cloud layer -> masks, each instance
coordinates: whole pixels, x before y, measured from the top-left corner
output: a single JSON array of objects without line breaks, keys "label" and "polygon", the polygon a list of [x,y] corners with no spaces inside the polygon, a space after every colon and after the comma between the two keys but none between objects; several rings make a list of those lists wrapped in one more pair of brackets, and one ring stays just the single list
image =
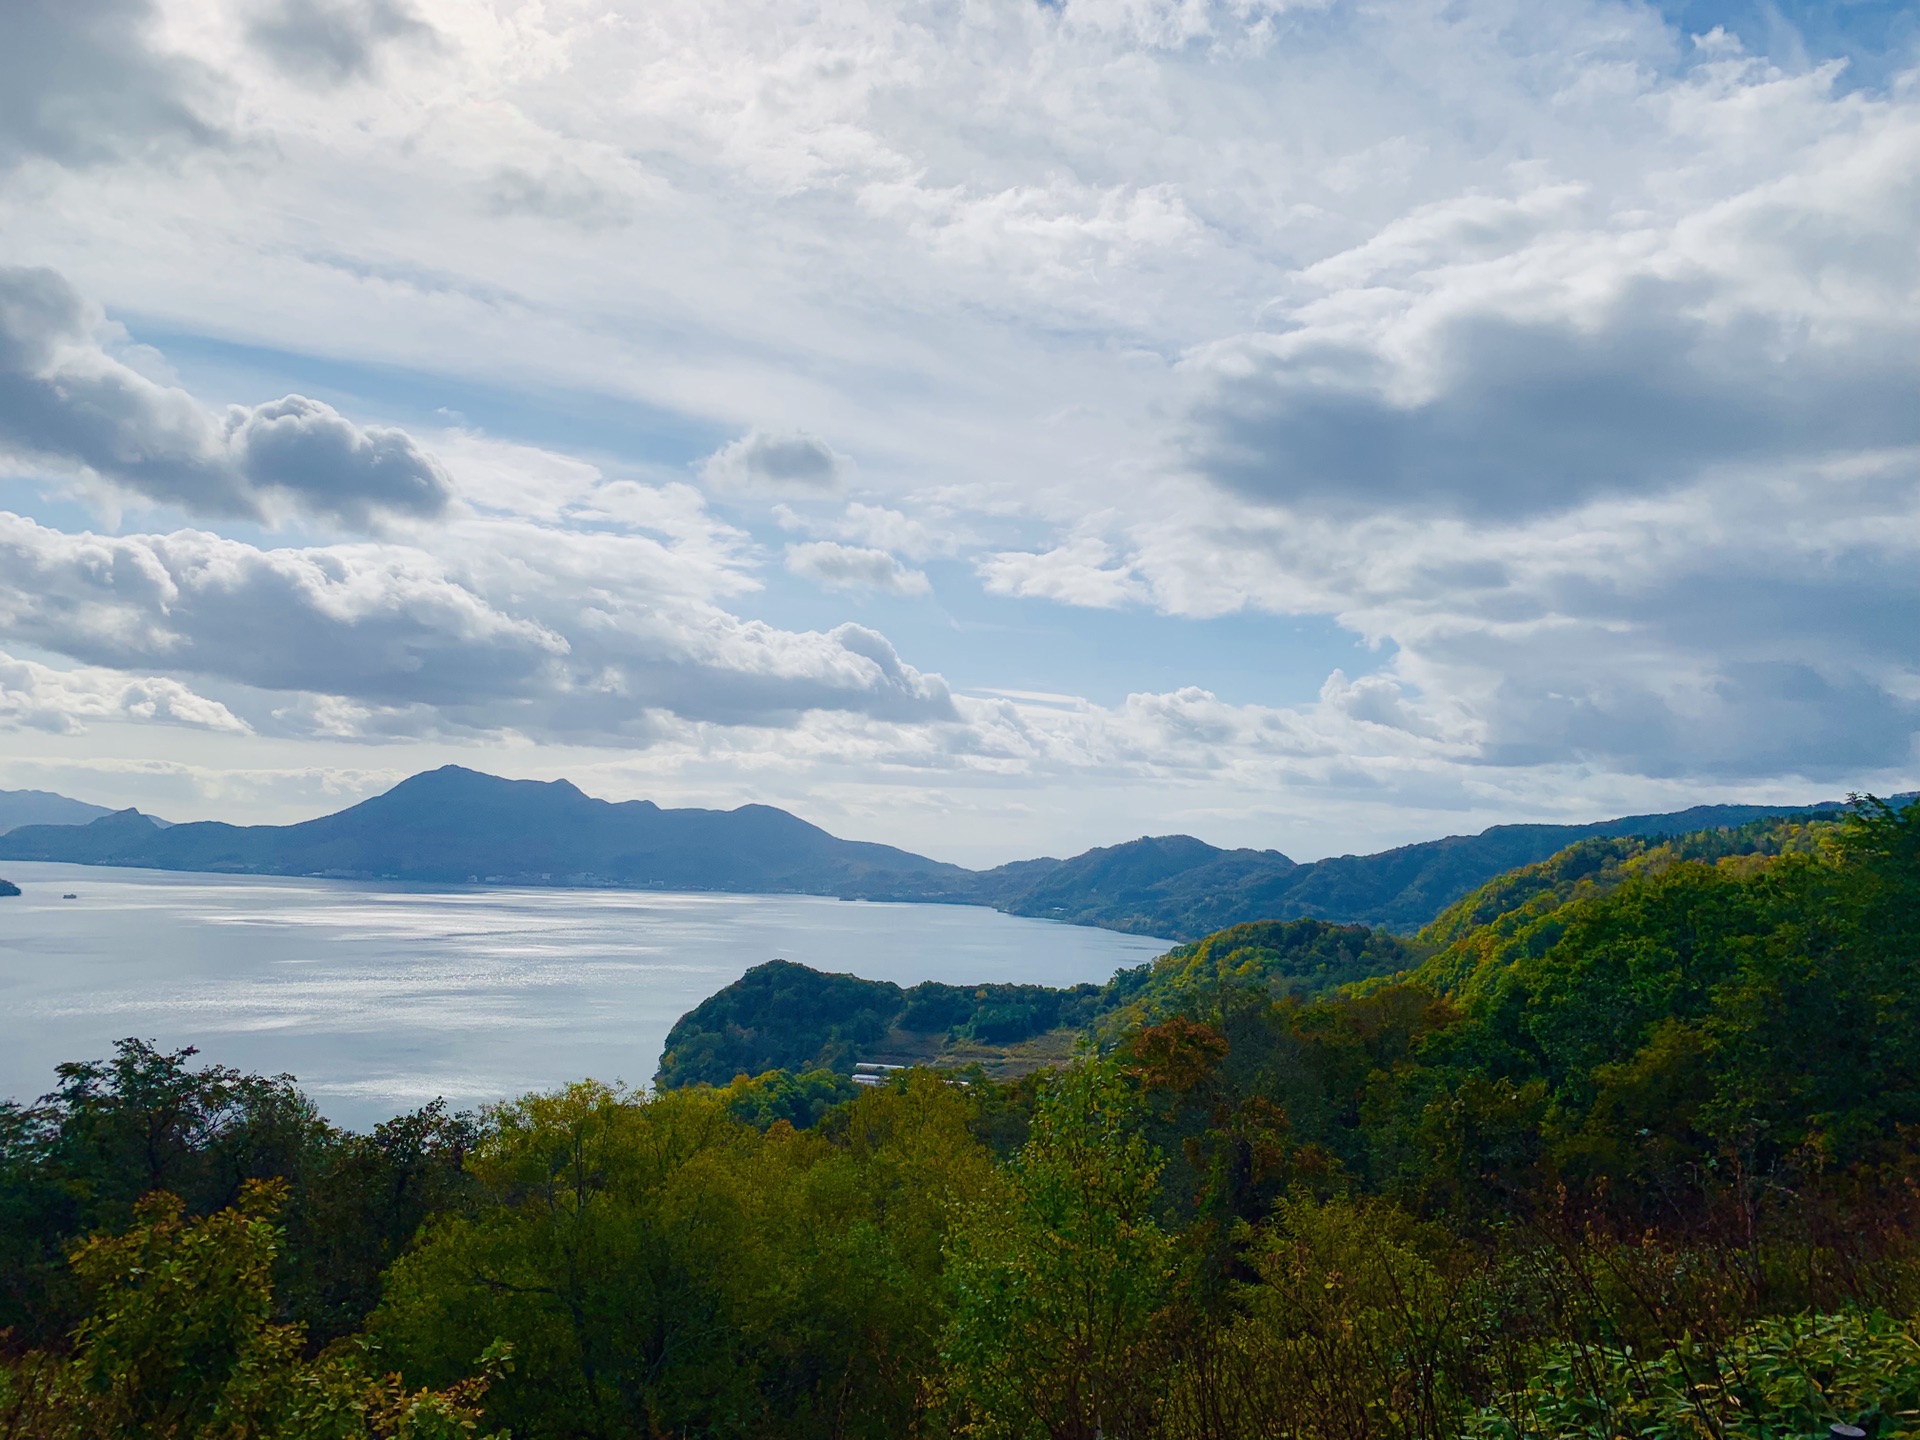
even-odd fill
[{"label": "cloud layer", "polygon": [[371,76],[381,48],[392,41],[429,39],[435,33],[404,5],[394,0],[274,0],[254,13],[247,27],[248,38],[281,69],[305,82],[336,85]]},{"label": "cloud layer", "polygon": [[0,632],[93,665],[127,668],[156,664],[269,692],[303,692],[336,698],[386,713],[416,711],[471,730],[508,729],[616,743],[647,739],[655,710],[706,721],[766,725],[811,709],[846,709],[900,721],[947,719],[954,712],[944,684],[903,663],[882,635],[851,624],[826,633],[786,631],[737,619],[674,586],[671,566],[648,567],[659,545],[633,536],[572,540],[486,527],[446,539],[447,556],[395,544],[268,550],[200,531],[117,537],[65,534],[0,511]]},{"label": "cloud layer", "polygon": [[153,156],[221,140],[222,130],[210,116],[221,88],[213,72],[198,62],[155,46],[153,33],[158,16],[152,0],[23,0],[0,8],[0,172],[34,157],[80,167],[136,156]]}]

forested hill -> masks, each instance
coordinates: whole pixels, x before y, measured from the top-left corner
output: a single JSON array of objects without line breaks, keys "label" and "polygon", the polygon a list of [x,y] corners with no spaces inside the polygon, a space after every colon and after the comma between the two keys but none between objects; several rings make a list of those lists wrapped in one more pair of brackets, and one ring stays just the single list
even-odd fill
[{"label": "forested hill", "polygon": [[927,888],[942,895],[970,880],[970,872],[884,845],[842,840],[779,809],[754,804],[729,811],[661,808],[649,801],[614,803],[589,797],[570,783],[506,780],[450,765],[412,777],[384,794],[335,814],[288,826],[235,826],[211,821],[162,828],[135,810],[117,812],[84,826],[27,826],[0,837],[0,857],[197,871],[465,882],[855,894],[876,886],[907,897]]},{"label": "forested hill", "polygon": [[908,988],[777,960],[757,966],[683,1016],[669,1033],[656,1082],[668,1088],[701,1083],[726,1086],[735,1076],[771,1071],[851,1073],[857,1062],[961,1068],[978,1065],[990,1076],[1017,1075],[1067,1060],[1090,1034],[1129,1028],[1177,1008],[1191,991],[1224,983],[1256,987],[1269,996],[1314,997],[1346,983],[1392,974],[1418,963],[1424,951],[1386,932],[1309,920],[1239,924],[1140,966],[1122,970],[1106,984],[1064,988],[1011,984],[965,986],[927,982]]},{"label": "forested hill", "polygon": [[1067,861],[1027,861],[983,872],[976,881],[979,898],[1008,912],[1188,941],[1248,921],[1313,918],[1413,932],[1477,887],[1510,870],[1543,860],[1576,841],[1592,837],[1671,836],[1783,816],[1837,814],[1839,801],[1812,806],[1705,805],[1678,812],[1630,816],[1582,825],[1499,825],[1475,835],[1447,837],[1368,855],[1346,855],[1300,865],[1275,850],[1222,850],[1187,836],[1153,837],[1091,851]]},{"label": "forested hill", "polygon": [[887,846],[840,839],[780,809],[754,804],[733,810],[663,809],[648,801],[608,802],[587,796],[568,782],[514,781],[451,766],[409,778],[387,793],[332,815],[288,826],[236,826],[214,822],[169,826],[135,810],[114,811],[86,824],[29,824],[0,835],[0,858],[201,871],[424,881],[824,894],[854,898],[984,904],[1010,913],[1189,941],[1236,924],[1303,917],[1410,933],[1490,879],[1589,837],[1678,834],[1766,817],[1836,811],[1838,803],[1811,807],[1712,806],[1577,825],[1507,825],[1382,852],[1299,864],[1275,850],[1224,850],[1187,836],[1148,837],[1063,860],[1043,857],[976,872]]}]

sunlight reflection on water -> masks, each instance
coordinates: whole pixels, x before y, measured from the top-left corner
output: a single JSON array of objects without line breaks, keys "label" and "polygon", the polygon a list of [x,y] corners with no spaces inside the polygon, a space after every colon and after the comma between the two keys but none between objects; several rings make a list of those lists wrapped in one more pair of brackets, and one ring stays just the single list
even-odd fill
[{"label": "sunlight reflection on water", "polygon": [[426,887],[264,877],[232,877],[11,862],[3,870],[25,893],[0,902],[0,1095],[28,1099],[52,1087],[56,1062],[103,1056],[117,1037],[136,1034],[168,1046],[197,1045],[209,1059],[253,1070],[293,1073],[333,1120],[360,1127],[439,1095],[469,1106],[584,1076],[641,1083],[650,1078],[672,1021],[754,964],[776,957],[899,983],[1013,981],[1064,984],[1098,980],[1164,951],[1165,941],[1005,916],[977,907],[851,903],[813,897]]}]

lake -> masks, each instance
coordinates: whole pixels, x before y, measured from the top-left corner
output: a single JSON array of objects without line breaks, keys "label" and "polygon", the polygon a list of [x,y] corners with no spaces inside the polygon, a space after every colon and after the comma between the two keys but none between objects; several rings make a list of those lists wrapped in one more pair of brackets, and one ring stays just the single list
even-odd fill
[{"label": "lake", "polygon": [[248,1070],[293,1074],[330,1119],[358,1129],[442,1095],[461,1108],[587,1077],[641,1084],[651,1079],[668,1030],[680,1015],[754,965],[775,958],[891,981],[1095,983],[1165,951],[1171,942],[1000,914],[980,907],[846,902],[818,897],[461,887],[193,874],[9,861],[0,869],[24,894],[0,900],[0,1095],[26,1100],[52,1089],[56,1062],[104,1057],[117,1037],[139,1036],[169,1048],[197,1045],[206,1059]]}]

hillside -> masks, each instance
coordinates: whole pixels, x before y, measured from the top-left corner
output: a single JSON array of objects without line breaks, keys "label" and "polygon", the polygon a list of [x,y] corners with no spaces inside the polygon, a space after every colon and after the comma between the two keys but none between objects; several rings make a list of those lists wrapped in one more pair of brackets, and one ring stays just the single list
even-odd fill
[{"label": "hillside", "polygon": [[1255,987],[1271,997],[1319,995],[1345,983],[1398,972],[1419,961],[1419,952],[1398,937],[1361,927],[1300,920],[1240,925],[1118,974],[1104,986],[1050,987],[1000,984],[961,987],[928,981],[909,989],[778,960],[759,965],[682,1017],[668,1035],[656,1083],[668,1089],[698,1083],[726,1085],[737,1075],[828,1070],[845,1076],[861,1061],[955,1069],[979,1065],[991,1076],[1017,1075],[1066,1060],[1089,1034],[1133,1027],[1180,1008],[1190,994],[1219,986]]},{"label": "hillside", "polygon": [[1078,1037],[1099,1013],[1104,991],[1091,984],[1062,989],[1033,985],[996,984],[966,987],[930,982],[907,988],[777,960],[757,966],[683,1016],[669,1033],[655,1082],[666,1089],[699,1083],[726,1085],[738,1074],[757,1075],[774,1069],[798,1073],[825,1070],[848,1076],[857,1062],[962,1066],[978,1063],[993,1075],[1020,1073],[1068,1057]]},{"label": "hillside", "polygon": [[663,809],[648,801],[613,803],[588,797],[569,782],[513,781],[450,766],[410,778],[384,794],[335,814],[293,825],[240,827],[211,821],[163,828],[135,810],[117,812],[84,826],[29,826],[0,837],[0,857],[197,871],[307,875],[458,883],[471,881],[669,889],[859,894],[879,885],[891,893],[942,892],[967,878],[969,872],[883,845],[841,840],[781,810],[755,804],[728,811]]},{"label": "hillside", "polygon": [[1427,957],[1407,978],[1438,994],[1469,998],[1485,991],[1516,961],[1539,956],[1555,946],[1574,915],[1601,904],[1624,887],[1650,885],[1677,868],[1689,867],[1727,879],[1742,880],[1759,873],[1767,861],[1783,856],[1814,856],[1824,840],[1844,832],[1834,824],[1789,817],[1670,837],[1596,837],[1580,841],[1544,861],[1516,869],[1485,884],[1455,903],[1419,932],[1416,943]]}]

